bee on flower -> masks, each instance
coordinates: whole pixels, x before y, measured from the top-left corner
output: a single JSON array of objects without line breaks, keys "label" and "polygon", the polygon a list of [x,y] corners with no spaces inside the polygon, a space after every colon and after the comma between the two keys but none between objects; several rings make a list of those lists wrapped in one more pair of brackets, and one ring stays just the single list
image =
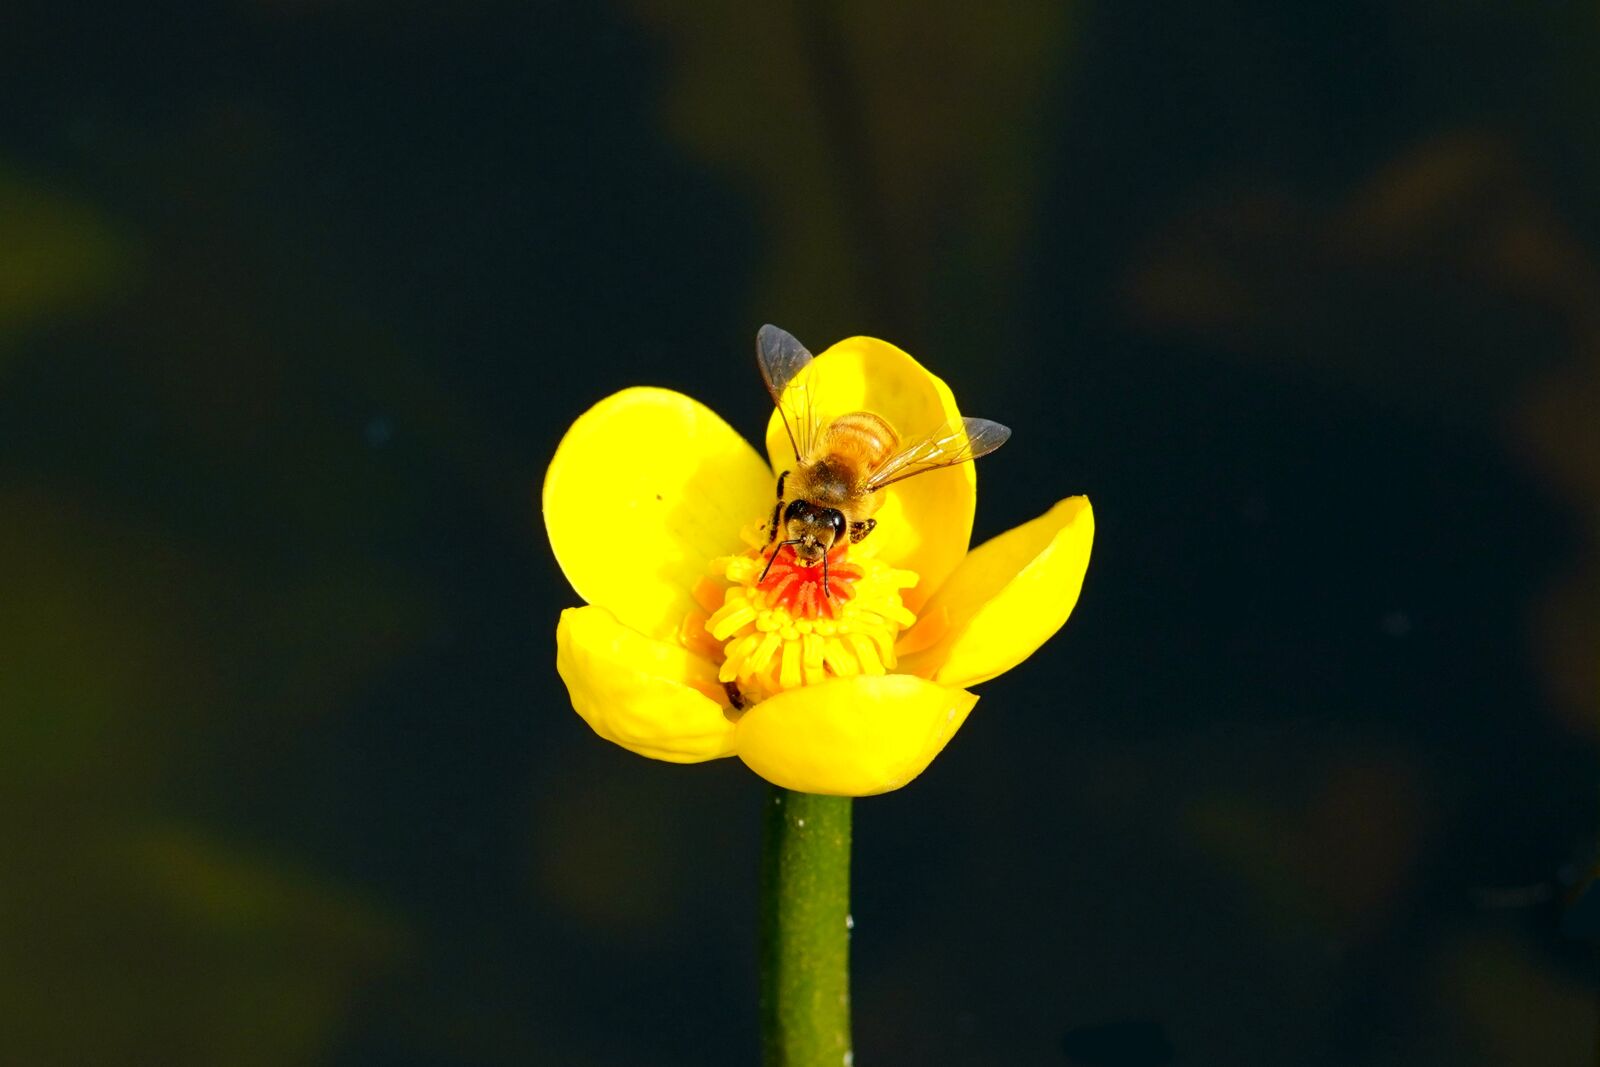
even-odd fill
[{"label": "bee on flower", "polygon": [[1043,515],[968,551],[976,497],[975,460],[1004,444],[1010,431],[996,423],[961,416],[948,386],[891,344],[862,336],[841,342],[814,358],[786,332],[767,326],[757,336],[758,363],[774,403],[766,439],[770,465],[709,409],[675,391],[638,387],[612,395],[579,417],[562,440],[544,480],[543,510],[555,558],[587,607],[564,610],[557,628],[557,664],[575,708],[598,734],[644,756],[689,763],[735,755],[773,784],[804,792],[854,796],[893,791],[919,774],[961,726],[978,698],[966,689],[1019,664],[1061,627],[1077,601],[1092,544],[1093,518],[1086,497],[1068,497]]},{"label": "bee on flower", "polygon": [[[757,334],[757,351],[761,371],[787,432],[796,461],[793,469],[780,472],[777,479],[777,502],[770,523],[771,564],[786,545],[800,567],[823,566],[822,592],[829,596],[828,565],[830,550],[847,536],[851,544],[860,542],[877,527],[873,515],[882,503],[887,486],[911,477],[978,458],[998,448],[1011,435],[1008,428],[988,420],[969,418],[953,420],[904,445],[894,427],[881,414],[856,410],[825,421],[812,401],[813,382],[801,377],[814,358],[793,336],[769,324]],[[779,542],[780,532],[791,536]]]}]

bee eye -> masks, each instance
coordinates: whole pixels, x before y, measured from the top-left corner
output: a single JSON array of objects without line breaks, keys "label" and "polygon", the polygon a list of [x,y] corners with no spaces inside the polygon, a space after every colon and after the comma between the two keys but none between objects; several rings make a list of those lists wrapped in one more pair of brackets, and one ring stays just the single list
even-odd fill
[{"label": "bee eye", "polygon": [[801,499],[796,499],[787,506],[784,512],[784,519],[786,522],[798,518],[806,507],[805,501]]},{"label": "bee eye", "polygon": [[831,524],[835,532],[835,538],[843,537],[846,527],[846,523],[844,515],[836,510],[831,511]]}]

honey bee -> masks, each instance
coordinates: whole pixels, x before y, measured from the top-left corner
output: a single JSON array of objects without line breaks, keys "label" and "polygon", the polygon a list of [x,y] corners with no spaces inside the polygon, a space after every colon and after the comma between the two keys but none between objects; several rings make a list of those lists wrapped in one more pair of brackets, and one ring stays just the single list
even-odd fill
[{"label": "honey bee", "polygon": [[828,585],[828,553],[843,537],[856,544],[873,532],[886,487],[910,477],[973,460],[997,449],[1011,436],[1008,427],[983,419],[961,417],[905,442],[885,418],[870,411],[848,412],[824,422],[813,406],[810,388],[790,385],[814,357],[791,335],[773,325],[764,325],[757,334],[757,356],[763,378],[781,414],[795,457],[795,465],[777,478],[777,501],[770,519],[768,545],[772,547],[762,578],[783,546],[793,546],[796,561],[804,568],[822,564],[824,596],[831,596]]}]

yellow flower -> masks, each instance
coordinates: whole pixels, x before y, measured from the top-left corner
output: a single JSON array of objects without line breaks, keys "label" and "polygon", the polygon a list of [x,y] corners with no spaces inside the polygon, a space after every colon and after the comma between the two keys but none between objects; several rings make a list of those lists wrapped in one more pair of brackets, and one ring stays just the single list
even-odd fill
[{"label": "yellow flower", "polygon": [[[793,568],[786,548],[765,574],[765,527],[775,503],[775,473],[795,466],[780,413],[769,420],[766,445],[771,465],[714,413],[686,395],[640,386],[609,396],[578,418],[559,445],[545,478],[542,507],[554,555],[586,607],[563,610],[557,630],[557,665],[576,710],[599,735],[646,757],[691,763],[734,755],[779,787],[812,793],[857,796],[896,790],[921,772],[961,726],[978,698],[966,689],[1020,664],[1062,626],[1078,598],[1092,543],[1093,513],[1086,497],[1065,498],[1041,516],[968,551],[976,497],[975,465],[968,462],[890,485],[871,536],[830,553],[828,595],[818,595],[821,567]],[[857,336],[824,351],[805,371],[816,408],[830,417],[859,409],[876,412],[904,435],[928,431],[959,415],[950,389],[908,355],[880,340]]]}]

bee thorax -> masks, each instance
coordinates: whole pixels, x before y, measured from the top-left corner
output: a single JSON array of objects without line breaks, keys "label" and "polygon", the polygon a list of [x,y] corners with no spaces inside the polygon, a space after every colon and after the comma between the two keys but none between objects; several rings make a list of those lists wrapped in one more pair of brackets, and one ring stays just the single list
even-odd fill
[{"label": "bee thorax", "polygon": [[851,495],[851,480],[846,466],[837,460],[825,457],[810,465],[804,480],[805,495],[810,499],[824,504],[837,505],[846,501]]}]

